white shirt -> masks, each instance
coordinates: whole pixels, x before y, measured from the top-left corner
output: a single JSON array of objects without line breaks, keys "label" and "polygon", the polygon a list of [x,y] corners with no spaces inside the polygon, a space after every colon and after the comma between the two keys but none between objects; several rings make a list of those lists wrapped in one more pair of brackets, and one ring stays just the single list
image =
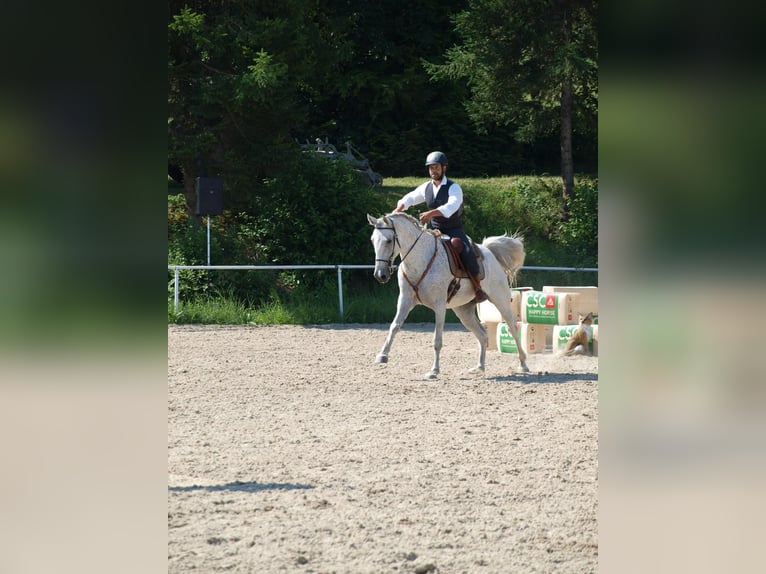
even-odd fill
[{"label": "white shirt", "polygon": [[[456,212],[463,203],[463,194],[462,189],[454,180],[449,190],[448,200],[447,203],[437,208],[447,219]],[[405,210],[412,206],[426,201],[425,191],[429,183],[434,183],[429,180],[419,186],[414,190],[407,194],[398,201],[397,206],[402,206]],[[442,183],[445,183],[446,177],[437,184],[434,184],[434,195],[436,195]]]}]

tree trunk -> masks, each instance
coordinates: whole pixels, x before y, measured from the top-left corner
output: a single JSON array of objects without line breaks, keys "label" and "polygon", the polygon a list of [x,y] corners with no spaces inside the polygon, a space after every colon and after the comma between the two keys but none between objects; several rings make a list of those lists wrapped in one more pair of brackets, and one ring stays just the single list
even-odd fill
[{"label": "tree trunk", "polygon": [[182,165],[184,184],[184,193],[187,212],[189,217],[196,225],[200,225],[200,217],[196,215],[197,202],[196,187],[196,181],[197,173],[195,161],[184,161]]},{"label": "tree trunk", "polygon": [[[560,144],[561,154],[562,182],[562,214],[564,221],[568,221],[569,209],[569,202],[574,193],[574,167],[572,145],[572,122],[573,104],[572,97],[571,64],[568,60],[569,56],[566,56],[567,60],[564,67],[564,75],[561,90]],[[563,44],[566,51],[570,47],[572,19],[569,10],[565,9],[563,17]]]},{"label": "tree trunk", "polygon": [[564,220],[568,218],[569,201],[574,192],[574,167],[572,147],[572,93],[571,82],[568,78],[563,81],[561,97],[561,130],[560,137],[561,157],[562,179],[563,183],[562,190],[563,210]]}]

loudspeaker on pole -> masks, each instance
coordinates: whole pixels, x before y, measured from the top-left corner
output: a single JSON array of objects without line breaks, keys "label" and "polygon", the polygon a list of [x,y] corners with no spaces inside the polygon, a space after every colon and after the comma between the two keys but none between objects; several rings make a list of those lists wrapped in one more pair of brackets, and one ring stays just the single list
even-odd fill
[{"label": "loudspeaker on pole", "polygon": [[223,179],[220,177],[197,177],[195,181],[195,187],[197,198],[197,204],[196,215],[220,215],[223,211]]}]

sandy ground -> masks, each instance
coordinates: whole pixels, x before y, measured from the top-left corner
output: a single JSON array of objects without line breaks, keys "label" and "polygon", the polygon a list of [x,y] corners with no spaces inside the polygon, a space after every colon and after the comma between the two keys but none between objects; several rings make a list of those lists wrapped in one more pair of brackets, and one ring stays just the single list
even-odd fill
[{"label": "sandy ground", "polygon": [[303,573],[589,573],[597,570],[598,358],[529,355],[530,374],[517,374],[518,358],[488,350],[485,378],[466,373],[476,362],[475,340],[461,325],[447,325],[439,380],[421,380],[432,361],[431,324],[406,324],[394,343],[388,365],[376,365],[373,361],[385,338],[388,325],[362,325],[238,327],[168,326],[168,572]]}]

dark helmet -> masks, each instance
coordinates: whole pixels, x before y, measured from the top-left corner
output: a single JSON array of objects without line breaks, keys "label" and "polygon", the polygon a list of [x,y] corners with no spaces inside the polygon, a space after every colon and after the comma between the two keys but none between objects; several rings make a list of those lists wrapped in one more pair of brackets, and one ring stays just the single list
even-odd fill
[{"label": "dark helmet", "polygon": [[425,165],[427,166],[438,163],[444,165],[448,164],[447,158],[445,154],[439,151],[434,151],[429,153],[426,159]]}]

